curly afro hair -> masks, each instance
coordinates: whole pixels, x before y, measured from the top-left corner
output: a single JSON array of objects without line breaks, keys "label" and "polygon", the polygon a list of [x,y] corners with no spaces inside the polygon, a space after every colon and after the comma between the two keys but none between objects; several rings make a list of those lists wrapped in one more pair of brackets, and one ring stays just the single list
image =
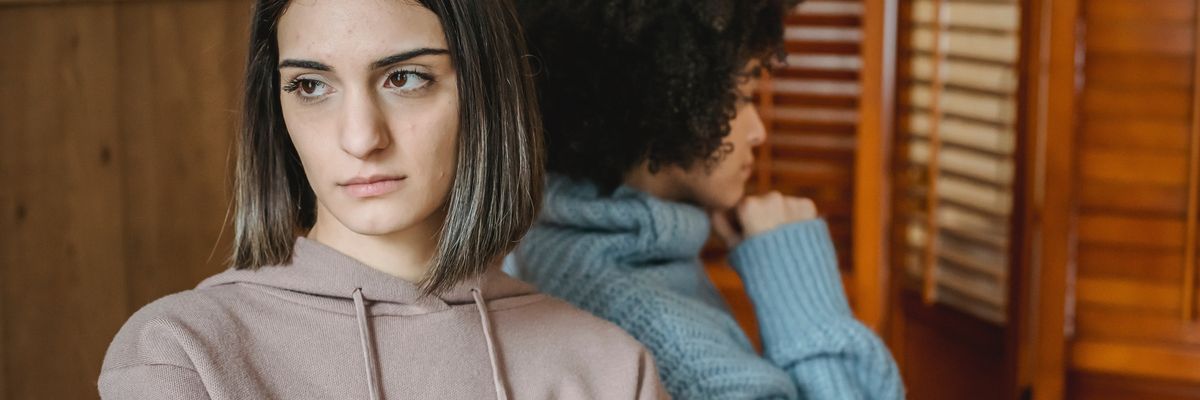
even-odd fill
[{"label": "curly afro hair", "polygon": [[618,187],[629,170],[647,160],[652,171],[671,165],[689,168],[695,163],[719,160],[721,146],[742,95],[737,93],[737,84],[748,77],[743,68],[754,59],[768,69],[782,61],[784,17],[800,0],[516,0],[516,4],[533,55],[545,127],[549,170],[595,183],[607,192]]}]

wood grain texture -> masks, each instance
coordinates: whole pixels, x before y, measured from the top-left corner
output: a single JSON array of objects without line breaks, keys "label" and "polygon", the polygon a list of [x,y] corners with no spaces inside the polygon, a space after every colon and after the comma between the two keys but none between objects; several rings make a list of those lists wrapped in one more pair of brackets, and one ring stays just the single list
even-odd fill
[{"label": "wood grain texture", "polygon": [[231,2],[178,3],[174,4],[133,4],[120,8],[121,63],[124,67],[120,80],[124,93],[120,103],[121,126],[125,133],[127,206],[131,219],[126,227],[127,253],[138,255],[127,264],[131,305],[136,308],[166,294],[192,288],[198,281],[225,268],[231,235],[225,221],[230,205],[230,175],[234,135],[237,128],[238,111],[249,10],[244,4]]},{"label": "wood grain texture", "polygon": [[19,8],[0,11],[0,52],[12,57],[0,64],[0,73],[5,76],[0,99],[0,156],[6,202],[0,231],[5,231],[2,292],[5,395],[10,398],[95,398],[95,382],[108,341],[129,314],[123,273],[126,257],[122,232],[124,220],[120,134],[115,103],[107,100],[120,89],[112,77],[117,75],[117,65],[110,57],[117,52],[116,13],[112,7]]},{"label": "wood grain texture", "polygon": [[0,3],[0,52],[6,56],[0,67],[0,127],[0,230],[8,233],[0,245],[0,399],[96,398],[96,378],[109,342],[130,314],[153,299],[194,286],[199,280],[223,268],[229,236],[219,239],[228,203],[228,154],[234,133],[250,2],[246,0],[130,2],[49,2],[33,8]]}]

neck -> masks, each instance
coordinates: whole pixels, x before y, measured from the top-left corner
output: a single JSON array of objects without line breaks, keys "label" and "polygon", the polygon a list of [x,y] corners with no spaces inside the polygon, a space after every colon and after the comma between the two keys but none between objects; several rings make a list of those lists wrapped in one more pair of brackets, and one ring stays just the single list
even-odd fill
[{"label": "neck", "polygon": [[687,197],[674,181],[667,171],[660,170],[656,173],[650,171],[648,160],[643,162],[635,167],[626,174],[623,184],[663,200],[679,202],[685,202]]},{"label": "neck", "polygon": [[443,220],[440,212],[435,213],[424,220],[404,230],[380,235],[362,234],[352,231],[334,218],[324,206],[318,204],[318,210],[315,224],[308,234],[308,238],[317,241],[380,271],[414,283],[420,282],[429,269],[429,263],[436,246],[438,223]]}]

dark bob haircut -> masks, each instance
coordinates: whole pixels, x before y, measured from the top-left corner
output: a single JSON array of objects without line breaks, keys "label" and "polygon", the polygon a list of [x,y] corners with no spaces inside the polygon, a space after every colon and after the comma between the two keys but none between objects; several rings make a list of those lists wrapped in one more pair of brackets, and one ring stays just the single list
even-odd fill
[{"label": "dark bob haircut", "polygon": [[608,191],[619,185],[628,171],[648,159],[652,172],[667,164],[688,168],[696,161],[718,161],[720,147],[741,96],[735,92],[740,79],[745,79],[744,66],[755,59],[768,69],[779,63],[784,54],[782,46],[784,16],[799,0],[515,0],[532,52],[539,62],[538,86],[546,132],[548,169],[578,179],[588,179]]},{"label": "dark bob haircut", "polygon": [[[458,162],[453,182],[444,207],[446,214],[429,270],[420,283],[426,294],[438,294],[457,283],[482,273],[512,249],[530,227],[540,206],[543,183],[541,123],[525,45],[514,8],[508,0],[418,0],[418,4],[434,12],[441,22],[457,77],[459,104]],[[235,239],[232,261],[235,268],[246,269],[285,264],[291,259],[295,239],[314,225],[317,202],[287,131],[280,106],[280,80],[278,70],[277,23],[287,7],[288,0],[258,0],[253,17],[246,74],[243,125],[238,142],[235,182]]]}]

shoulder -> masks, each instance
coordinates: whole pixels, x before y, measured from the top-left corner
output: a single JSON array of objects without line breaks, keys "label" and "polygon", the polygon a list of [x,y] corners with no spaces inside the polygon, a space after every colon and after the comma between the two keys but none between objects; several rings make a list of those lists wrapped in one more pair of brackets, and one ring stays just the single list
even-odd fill
[{"label": "shoulder", "polygon": [[600,346],[607,349],[634,352],[643,351],[642,345],[622,328],[610,322],[578,308],[560,299],[546,295],[542,300],[514,309],[502,311],[509,314],[505,319],[526,328],[522,334],[540,341],[553,341],[562,345],[591,346]]},{"label": "shoulder", "polygon": [[234,311],[229,300],[238,296],[239,288],[229,287],[190,290],[169,295],[156,300],[144,306],[133,314],[119,330],[109,347],[102,366],[105,371],[140,365],[171,365],[191,370],[192,366],[188,353],[208,336],[220,337],[214,333],[224,330],[232,321],[230,317]]}]

